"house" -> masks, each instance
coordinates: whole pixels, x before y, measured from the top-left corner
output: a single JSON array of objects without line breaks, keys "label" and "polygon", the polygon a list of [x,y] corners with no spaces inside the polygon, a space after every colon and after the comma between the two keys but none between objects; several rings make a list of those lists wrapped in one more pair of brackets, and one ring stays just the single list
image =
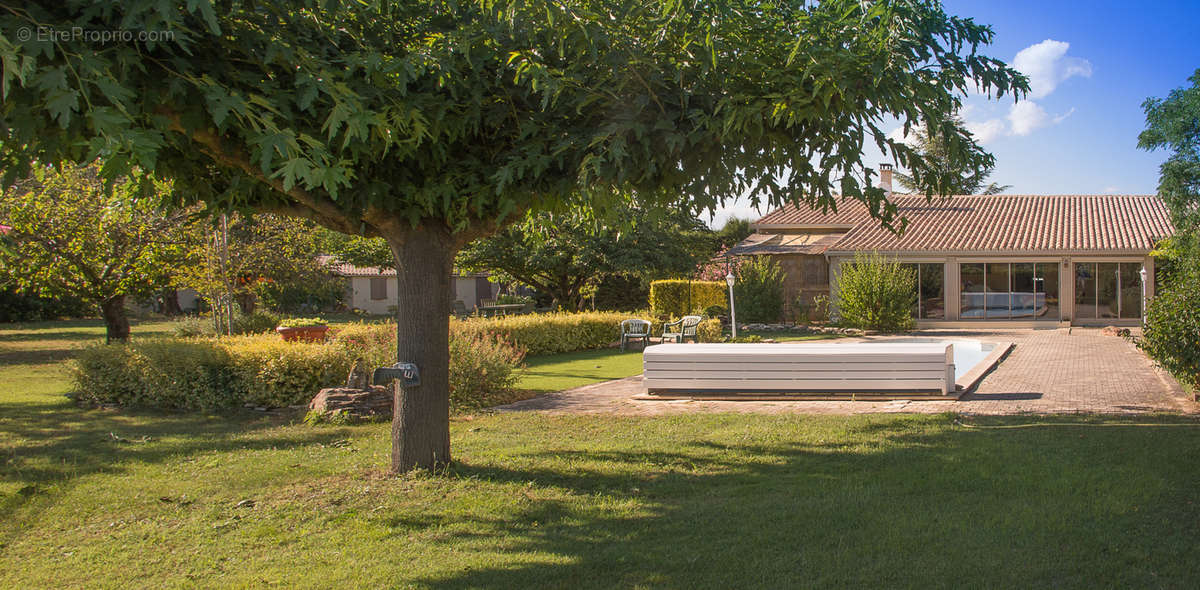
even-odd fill
[{"label": "house", "polygon": [[[371,314],[389,314],[394,311],[398,286],[395,270],[375,267],[361,267],[339,261],[328,256],[321,256],[318,260],[325,264],[334,275],[347,278],[347,282],[344,302],[347,308],[361,310]],[[474,310],[484,299],[494,299],[499,291],[499,286],[489,280],[487,273],[462,273],[456,272],[453,277],[454,281],[455,299],[463,301],[466,310]]]},{"label": "house", "polygon": [[[1035,326],[1049,323],[1137,325],[1143,313],[1143,297],[1153,297],[1155,266],[1150,253],[1158,242],[1174,232],[1167,209],[1159,198],[1149,195],[966,195],[928,201],[924,196],[896,195],[890,197],[910,224],[901,236],[880,227],[860,201],[843,200],[835,211],[823,212],[789,206],[771,212],[753,224],[755,233],[730,250],[730,255],[767,255],[779,262],[785,274],[785,309],[797,316],[796,301],[808,306],[818,294],[833,295],[839,265],[853,258],[856,252],[877,251],[911,265],[918,274],[918,303],[913,312],[921,326],[945,322]],[[883,187],[890,195],[891,171],[888,167],[881,173]]]}]

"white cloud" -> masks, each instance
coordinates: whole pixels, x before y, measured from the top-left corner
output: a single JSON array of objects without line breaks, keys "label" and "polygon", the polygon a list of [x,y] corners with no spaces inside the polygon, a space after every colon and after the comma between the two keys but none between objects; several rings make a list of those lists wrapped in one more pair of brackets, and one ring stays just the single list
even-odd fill
[{"label": "white cloud", "polygon": [[966,129],[973,134],[977,142],[981,144],[987,144],[1007,134],[1007,130],[1004,122],[999,119],[991,119],[980,122],[966,122]]},{"label": "white cloud", "polygon": [[1116,186],[1108,186],[1104,188],[1102,192],[1111,194],[1120,192],[1120,188]]},{"label": "white cloud", "polygon": [[1011,107],[1007,117],[1011,125],[1011,135],[1026,136],[1038,129],[1050,124],[1051,118],[1042,107],[1030,100],[1024,100],[1016,103]]},{"label": "white cloud", "polygon": [[1075,76],[1090,77],[1092,73],[1092,64],[1085,59],[1065,55],[1070,43],[1048,39],[1023,49],[1017,53],[1012,63],[1013,67],[1028,77],[1030,85],[1030,98],[1042,98],[1053,92],[1061,82]]},{"label": "white cloud", "polygon": [[887,134],[887,138],[898,143],[904,143],[910,146],[915,146],[918,139],[918,135],[920,131],[919,127],[912,127],[907,134],[905,134],[903,125],[894,129]]},{"label": "white cloud", "polygon": [[1017,102],[1011,107],[1007,117],[1011,126],[1009,134],[1017,136],[1026,136],[1039,129],[1060,123],[1074,113],[1075,109],[1071,108],[1065,113],[1051,117],[1040,105],[1031,100],[1023,100]]}]

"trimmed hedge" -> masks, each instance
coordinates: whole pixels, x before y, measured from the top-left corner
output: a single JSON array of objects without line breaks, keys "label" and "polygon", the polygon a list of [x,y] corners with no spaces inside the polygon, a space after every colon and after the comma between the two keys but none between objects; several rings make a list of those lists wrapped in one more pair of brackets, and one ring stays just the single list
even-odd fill
[{"label": "trimmed hedge", "polygon": [[[369,369],[395,361],[395,324],[360,324],[341,329],[329,343],[284,342],[274,335],[197,339],[153,339],[113,345],[96,345],[83,349],[73,368],[73,398],[91,404],[112,403],[124,406],[187,410],[215,410],[249,405],[275,407],[307,404],[321,388],[343,385],[355,358],[363,358]],[[450,335],[450,403],[456,412],[512,401],[524,354],[521,349],[499,338],[459,330]]]},{"label": "trimmed hedge", "polygon": [[715,306],[727,309],[728,304],[725,283],[716,281],[668,280],[651,281],[649,301],[651,314],[660,318],[702,314],[705,310]]},{"label": "trimmed hedge", "polygon": [[627,313],[607,312],[586,312],[582,313],[555,313],[512,316],[493,319],[475,318],[451,321],[451,332],[460,331],[468,334],[489,335],[502,338],[524,349],[527,355],[541,355],[604,348],[619,340],[621,321],[636,316]]}]

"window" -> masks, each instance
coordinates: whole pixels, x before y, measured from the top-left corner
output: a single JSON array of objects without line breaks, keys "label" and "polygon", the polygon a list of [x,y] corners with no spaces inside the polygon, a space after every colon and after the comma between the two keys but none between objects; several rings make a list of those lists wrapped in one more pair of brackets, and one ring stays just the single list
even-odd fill
[{"label": "window", "polygon": [[1019,262],[1015,263],[967,263],[960,265],[962,296],[961,319],[1035,319],[1058,320],[1058,268],[1055,262]]},{"label": "window", "polygon": [[387,277],[370,277],[370,300],[382,300],[387,299]]},{"label": "window", "polygon": [[944,319],[944,265],[940,263],[906,263],[902,266],[913,269],[917,277],[918,300],[913,310],[914,317],[921,319]]}]

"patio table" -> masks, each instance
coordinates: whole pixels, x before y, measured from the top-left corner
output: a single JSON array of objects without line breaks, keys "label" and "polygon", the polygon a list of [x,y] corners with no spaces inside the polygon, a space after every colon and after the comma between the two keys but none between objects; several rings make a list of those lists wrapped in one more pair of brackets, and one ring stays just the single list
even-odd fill
[{"label": "patio table", "polygon": [[490,317],[496,315],[509,315],[507,314],[520,311],[525,305],[521,304],[505,304],[481,306],[477,308],[480,314],[486,317]]}]

